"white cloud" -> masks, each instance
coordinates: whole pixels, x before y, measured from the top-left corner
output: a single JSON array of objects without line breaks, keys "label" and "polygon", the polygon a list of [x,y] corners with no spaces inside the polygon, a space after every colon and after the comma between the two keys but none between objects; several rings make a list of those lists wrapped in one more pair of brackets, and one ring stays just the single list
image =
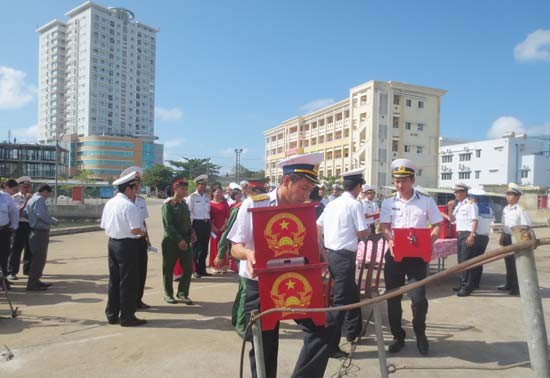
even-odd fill
[{"label": "white cloud", "polygon": [[525,126],[523,122],[517,118],[512,116],[502,116],[495,120],[492,125],[487,134],[488,137],[492,139],[501,138],[503,134],[511,132],[520,133],[526,133],[528,136],[533,135],[550,135],[550,122],[547,122],[541,125]]},{"label": "white cloud", "polygon": [[164,143],[164,147],[167,149],[172,149],[181,146],[185,141],[185,140],[181,138],[177,138],[175,139],[171,139],[165,142]]},{"label": "white cloud", "polygon": [[37,123],[27,128],[25,128],[17,129],[13,130],[13,136],[22,142],[35,142],[37,141],[39,132]]},{"label": "white cloud", "polygon": [[300,106],[299,110],[305,112],[305,113],[309,113],[335,103],[335,100],[331,98],[324,98],[320,99],[317,99],[309,102],[301,106]]},{"label": "white cloud", "polygon": [[36,92],[36,88],[32,85],[25,83],[26,73],[7,66],[0,66],[0,109],[14,109],[23,107],[32,101],[33,97]]},{"label": "white cloud", "polygon": [[517,61],[550,61],[550,30],[539,29],[527,36],[525,40],[516,45],[514,49],[514,56]]},{"label": "white cloud", "polygon": [[179,108],[178,107],[170,108],[155,107],[155,114],[157,119],[161,121],[167,121],[165,122],[176,121],[181,120],[183,117],[183,111]]}]

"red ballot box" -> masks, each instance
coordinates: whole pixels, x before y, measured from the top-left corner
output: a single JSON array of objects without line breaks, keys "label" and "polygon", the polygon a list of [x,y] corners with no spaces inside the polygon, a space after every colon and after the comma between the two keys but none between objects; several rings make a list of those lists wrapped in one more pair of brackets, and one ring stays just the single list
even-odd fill
[{"label": "red ballot box", "polygon": [[[447,219],[443,218],[443,219],[440,223],[440,230],[439,239],[444,239],[455,238],[457,237],[456,230],[456,225],[451,223]],[[442,205],[437,207],[439,208],[439,209],[442,214],[448,215],[448,208],[446,205]]]},{"label": "red ballot box", "polygon": [[427,263],[431,261],[432,253],[431,232],[431,228],[392,228],[394,244],[393,251],[395,261],[400,262],[404,258],[408,257],[421,258]]},{"label": "red ballot box", "polygon": [[[321,308],[325,307],[324,298],[324,287],[322,281],[322,273],[326,265],[322,264],[312,264],[257,270],[259,280],[260,302],[260,309],[262,312],[272,308],[290,308],[294,309],[315,308]],[[316,325],[321,326],[325,324],[325,312],[307,314],[302,312],[276,312],[262,317],[262,330],[273,330],[280,320],[310,318]]]},{"label": "red ballot box", "polygon": [[[248,209],[252,213],[254,229],[255,270],[258,276],[260,297],[260,308],[262,312],[272,308],[286,308],[299,309],[324,307],[324,294],[322,276],[326,264],[319,262],[319,250],[317,240],[317,229],[315,219],[315,204],[310,203],[290,206],[281,206],[267,207]],[[262,317],[262,330],[273,330],[279,320],[311,318],[317,326],[322,326],[325,322],[325,313],[308,314],[301,312],[278,312]]]}]

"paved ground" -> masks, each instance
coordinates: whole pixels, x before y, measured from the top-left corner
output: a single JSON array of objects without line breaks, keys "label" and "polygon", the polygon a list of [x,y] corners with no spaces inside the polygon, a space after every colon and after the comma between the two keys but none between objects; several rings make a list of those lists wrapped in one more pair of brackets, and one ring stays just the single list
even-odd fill
[{"label": "paved ground", "polygon": [[[149,323],[145,327],[127,328],[107,325],[104,315],[107,282],[106,238],[101,231],[87,234],[59,236],[52,239],[44,279],[55,284],[46,293],[28,293],[24,291],[25,281],[18,281],[10,295],[22,313],[15,319],[10,319],[4,297],[0,298],[0,354],[5,343],[16,356],[10,361],[0,361],[0,376],[19,377],[199,377],[237,376],[241,340],[231,328],[229,314],[236,287],[236,277],[231,275],[193,280],[190,297],[196,302],[196,306],[168,305],[162,301],[160,271],[161,255],[151,255],[145,301],[153,306],[152,310],[140,313]],[[428,335],[431,345],[430,357],[423,358],[419,356],[413,339],[409,339],[403,352],[397,356],[390,356],[390,362],[400,366],[433,367],[444,366],[493,366],[514,364],[528,359],[519,298],[504,295],[493,290],[503,278],[504,262],[497,262],[485,268],[481,289],[469,298],[458,298],[450,291],[456,280],[449,279],[429,289],[430,309],[428,316]],[[521,367],[503,371],[427,370],[399,370],[393,377],[463,377],[467,375],[478,377],[532,377],[529,369]],[[301,336],[294,326],[290,323],[282,325],[279,362],[279,377],[289,377],[301,345]],[[374,340],[371,336],[358,349],[350,376],[379,377]],[[547,245],[536,252],[541,292],[544,299],[546,322],[550,325],[550,249]],[[153,243],[161,247],[160,201],[152,200],[150,206],[151,219],[149,223]],[[325,377],[331,377],[338,369],[338,362],[331,359]],[[550,237],[550,228],[535,230],[538,237]],[[410,305],[404,300],[404,319],[410,319]],[[412,336],[410,322],[405,322],[407,333]],[[390,342],[390,335],[385,328],[386,342]],[[496,245],[493,237],[489,249]]]}]

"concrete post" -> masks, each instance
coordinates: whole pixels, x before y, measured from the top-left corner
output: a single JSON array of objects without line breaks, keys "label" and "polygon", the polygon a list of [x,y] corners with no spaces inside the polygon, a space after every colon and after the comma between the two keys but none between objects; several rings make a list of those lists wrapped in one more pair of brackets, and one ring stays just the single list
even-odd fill
[{"label": "concrete post", "polygon": [[[265,362],[263,344],[261,324],[261,320],[259,319],[252,324],[252,329],[254,349],[256,368],[257,378],[266,378]],[[251,315],[254,317],[258,315],[260,311],[254,310]]]},{"label": "concrete post", "polygon": [[[550,377],[550,367],[548,353],[548,343],[543,310],[533,249],[531,248],[514,252],[522,307],[531,366],[535,373],[535,378],[546,378]],[[529,227],[525,226],[516,226],[512,228],[513,243],[522,241],[531,240],[531,233]]]}]

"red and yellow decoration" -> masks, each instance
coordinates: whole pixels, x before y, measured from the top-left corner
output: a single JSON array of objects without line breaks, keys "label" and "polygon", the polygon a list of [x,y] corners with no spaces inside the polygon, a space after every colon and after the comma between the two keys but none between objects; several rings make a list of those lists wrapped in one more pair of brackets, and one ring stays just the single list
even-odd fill
[{"label": "red and yellow decoration", "polygon": [[264,233],[269,249],[274,252],[274,257],[279,257],[285,255],[291,255],[298,256],[303,245],[306,234],[306,230],[301,220],[296,216],[288,212],[284,212],[275,215],[271,217],[266,226]]}]

